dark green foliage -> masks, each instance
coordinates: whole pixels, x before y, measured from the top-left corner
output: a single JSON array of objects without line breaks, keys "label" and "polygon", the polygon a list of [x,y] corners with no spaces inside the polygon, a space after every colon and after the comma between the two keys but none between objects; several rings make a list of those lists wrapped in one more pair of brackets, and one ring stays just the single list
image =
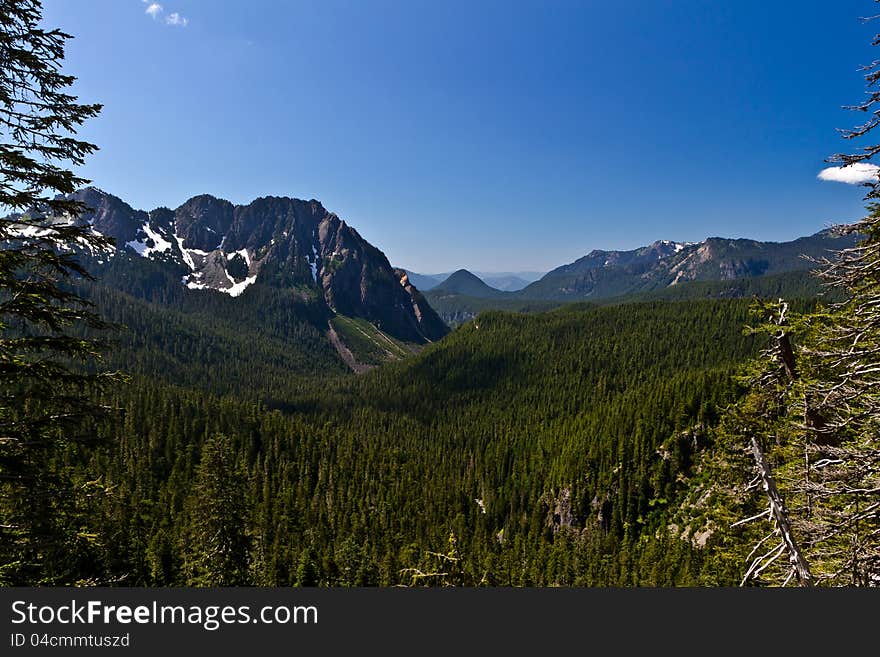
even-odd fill
[{"label": "dark green foliage", "polygon": [[183,548],[186,584],[197,586],[236,586],[250,583],[248,564],[250,549],[250,541],[246,531],[248,520],[247,490],[244,469],[237,462],[233,443],[224,434],[213,434],[202,446],[199,463],[195,475],[195,484],[184,508],[186,518]]},{"label": "dark green foliage", "polygon": [[[359,377],[346,376],[290,391],[285,413],[269,410],[263,403],[140,379],[104,398],[107,403],[127,409],[123,424],[98,423],[94,431],[116,435],[118,445],[94,450],[79,466],[81,472],[101,473],[114,495],[101,500],[101,535],[109,538],[99,562],[102,578],[128,584],[179,585],[194,581],[187,543],[216,513],[193,505],[193,487],[220,480],[207,466],[218,452],[215,435],[223,433],[222,453],[230,469],[245,480],[243,536],[249,543],[247,582],[262,585],[677,585],[698,583],[706,555],[669,522],[686,490],[696,454],[711,442],[709,428],[732,397],[731,371],[753,351],[753,339],[742,334],[748,302],[705,302],[566,309],[530,316],[487,313],[411,359],[385,365]],[[231,360],[227,371],[242,371]]]},{"label": "dark green foliage", "polygon": [[804,585],[873,586],[880,577],[880,490],[878,472],[880,457],[877,438],[880,398],[877,393],[880,338],[877,329],[879,290],[876,274],[880,241],[880,206],[872,205],[869,217],[845,230],[865,236],[864,241],[829,260],[821,276],[836,287],[842,302],[797,314],[784,302],[754,304],[756,331],[770,336],[770,347],[748,365],[744,381],[748,391],[724,417],[721,445],[727,448],[713,456],[717,483],[726,480],[734,484],[715,491],[725,503],[717,509],[739,509],[742,518],[751,518],[769,503],[762,489],[745,495],[745,483],[756,470],[742,449],[754,439],[773,472],[776,487],[784,503],[785,520],[764,521],[737,531],[728,542],[736,544],[737,534],[755,545],[783,523],[789,529],[795,543],[780,546],[780,555],[798,554],[800,570],[793,570],[789,559],[774,560],[764,549],[738,559],[748,579],[761,584],[783,585],[792,582]]},{"label": "dark green foliage", "polygon": [[197,387],[221,394],[234,394],[281,403],[291,398],[300,387],[316,385],[312,379],[344,374],[347,369],[325,336],[329,317],[326,307],[316,302],[311,292],[299,288],[284,290],[258,284],[248,288],[242,296],[235,298],[209,290],[190,290],[180,285],[179,279],[160,265],[145,259],[129,259],[119,255],[102,265],[94,263],[95,270],[101,277],[97,282],[78,286],[79,292],[103,310],[105,317],[124,328],[114,333],[114,348],[106,355],[108,365],[174,384]]},{"label": "dark green foliage", "polygon": [[501,296],[490,298],[484,298],[472,297],[456,293],[452,294],[434,289],[423,294],[430,305],[449,326],[455,327],[476,317],[479,313],[491,310],[498,310],[512,312],[541,312],[561,306],[561,302],[534,300],[525,300],[509,296]]},{"label": "dark green foliage", "polygon": [[[81,204],[60,197],[86,182],[65,167],[80,165],[97,146],[74,138],[78,127],[101,110],[99,105],[82,105],[67,93],[75,78],[60,72],[67,34],[40,28],[42,6],[34,0],[0,1],[0,208],[15,213],[0,220],[0,583],[65,584],[91,579],[100,568],[94,568],[92,557],[100,538],[90,529],[94,523],[90,510],[103,491],[100,480],[84,478],[69,462],[81,444],[94,442],[95,436],[79,431],[83,420],[106,410],[87,401],[92,388],[104,382],[105,376],[84,373],[76,365],[96,360],[102,345],[93,332],[106,327],[87,302],[64,284],[72,278],[89,278],[88,271],[69,252],[73,246],[101,251],[110,241],[68,221],[82,212]],[[88,326],[93,338],[84,339],[77,333]]]},{"label": "dark green foliage", "polygon": [[720,299],[727,298],[775,298],[804,299],[820,297],[834,300],[836,292],[829,290],[809,271],[796,271],[778,274],[721,281],[692,281],[678,284],[653,291],[637,293],[601,301],[598,303],[630,303],[640,301],[679,301],[691,299],[710,298]]},{"label": "dark green foliage", "polygon": [[415,344],[410,346],[382,333],[372,324],[366,320],[346,317],[338,314],[330,320],[333,327],[347,348],[351,350],[358,361],[368,365],[378,365],[390,360],[399,360],[412,355]]},{"label": "dark green foliage", "polygon": [[237,282],[245,279],[248,275],[248,267],[247,263],[241,254],[236,254],[227,262],[227,271],[232,278]]}]

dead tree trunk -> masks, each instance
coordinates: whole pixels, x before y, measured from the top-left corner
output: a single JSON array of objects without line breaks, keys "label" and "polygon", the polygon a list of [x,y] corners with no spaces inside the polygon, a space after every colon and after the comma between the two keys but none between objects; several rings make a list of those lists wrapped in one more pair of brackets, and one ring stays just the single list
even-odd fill
[{"label": "dead tree trunk", "polygon": [[780,299],[781,305],[778,318],[775,323],[781,327],[779,332],[776,336],[778,352],[784,368],[790,380],[796,380],[798,377],[794,353],[789,336],[784,327],[786,319],[786,314],[788,310],[788,304]]},{"label": "dead tree trunk", "polygon": [[789,556],[789,560],[796,575],[800,586],[805,587],[813,586],[813,579],[808,564],[801,551],[793,534],[787,513],[773,477],[772,472],[756,439],[752,437],[751,442],[751,448],[762,483],[769,499],[771,514],[776,523]]}]

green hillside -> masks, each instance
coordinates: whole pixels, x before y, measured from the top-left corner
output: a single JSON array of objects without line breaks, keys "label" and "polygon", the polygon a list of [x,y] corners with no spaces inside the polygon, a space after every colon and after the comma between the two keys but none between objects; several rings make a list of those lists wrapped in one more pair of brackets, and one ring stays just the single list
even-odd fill
[{"label": "green hillside", "polygon": [[[145,334],[121,347],[136,376],[131,384],[112,391],[104,401],[125,411],[118,421],[94,426],[92,431],[108,440],[101,450],[70,454],[77,479],[101,479],[108,493],[91,499],[87,523],[96,536],[77,568],[78,577],[129,584],[181,585],[198,582],[191,567],[200,550],[193,495],[208,474],[200,464],[206,443],[228,455],[238,474],[225,485],[236,486],[243,503],[244,524],[225,527],[248,545],[241,557],[245,583],[268,585],[311,584],[346,585],[396,584],[599,585],[691,584],[701,582],[703,552],[667,529],[668,519],[685,493],[696,453],[711,441],[709,428],[735,393],[730,374],[757,346],[741,332],[748,311],[745,301],[698,301],[562,309],[532,316],[489,312],[411,358],[386,364],[360,376],[331,377],[286,388],[283,413],[251,400],[249,368],[240,363],[253,352],[229,350],[221,372],[223,397],[205,391],[205,386],[174,386],[160,381],[143,346],[165,332],[148,321],[137,328]],[[203,367],[196,364],[181,380],[199,381]],[[731,584],[736,574],[711,574]]]},{"label": "green hillside", "polygon": [[441,318],[450,326],[457,326],[472,319],[481,312],[496,310],[511,312],[540,312],[559,307],[560,301],[525,300],[504,296],[500,297],[482,298],[474,297],[453,293],[447,293],[433,289],[423,294],[428,302]]}]

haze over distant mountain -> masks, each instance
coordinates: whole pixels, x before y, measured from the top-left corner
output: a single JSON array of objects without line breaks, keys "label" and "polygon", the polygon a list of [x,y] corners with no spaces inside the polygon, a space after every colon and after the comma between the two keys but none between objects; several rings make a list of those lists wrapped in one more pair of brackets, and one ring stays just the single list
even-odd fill
[{"label": "haze over distant mountain", "polygon": [[442,274],[421,274],[408,270],[404,270],[408,276],[410,281],[420,290],[423,292],[432,289],[444,281],[449,276]]},{"label": "haze over distant mountain", "polygon": [[496,275],[480,273],[474,273],[478,276],[488,285],[493,288],[503,291],[517,291],[527,286],[531,281],[525,279],[519,276],[511,274],[500,274]]},{"label": "haze over distant mountain", "polygon": [[432,341],[444,336],[448,329],[401,270],[394,269],[382,252],[362,238],[357,231],[317,202],[281,197],[263,197],[241,206],[210,195],[197,195],[173,210],[163,207],[148,212],[136,210],[117,197],[90,186],[70,195],[92,209],[79,218],[98,232],[115,239],[119,254],[150,259],[177,273],[181,284],[192,290],[211,290],[235,297],[246,292],[251,285],[258,284],[318,294],[330,310],[341,315],[366,319],[385,332],[410,343]]},{"label": "haze over distant mountain", "polygon": [[[516,291],[525,287],[530,283],[540,279],[545,272],[522,271],[516,272],[495,272],[472,271],[470,272],[491,287],[503,291]],[[423,292],[433,289],[451,276],[455,272],[448,272],[436,274],[424,274],[406,270],[412,282]]]}]

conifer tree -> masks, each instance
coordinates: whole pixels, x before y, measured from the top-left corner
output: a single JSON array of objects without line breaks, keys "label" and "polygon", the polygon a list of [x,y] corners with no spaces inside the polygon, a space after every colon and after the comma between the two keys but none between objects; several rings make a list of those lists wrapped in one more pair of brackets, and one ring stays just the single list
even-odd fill
[{"label": "conifer tree", "polygon": [[99,355],[100,342],[76,336],[72,331],[86,325],[99,328],[105,326],[89,305],[66,284],[71,279],[90,276],[77,260],[76,249],[105,249],[111,242],[77,223],[83,207],[63,197],[88,181],[74,174],[70,167],[80,165],[97,146],[76,138],[77,128],[100,111],[101,105],[80,103],[67,91],[76,78],[60,71],[69,34],[41,27],[42,7],[38,0],[0,0],[0,217],[0,302],[0,583],[71,583],[76,551],[70,547],[95,541],[82,512],[82,486],[75,486],[61,465],[63,453],[80,441],[94,438],[76,433],[82,421],[100,410],[86,399],[104,376],[83,374],[76,361],[92,361]]},{"label": "conifer tree", "polygon": [[185,551],[187,555],[186,571],[189,586],[236,586],[250,583],[249,566],[250,539],[246,531],[248,523],[247,490],[245,475],[236,463],[232,441],[223,434],[213,434],[203,445],[194,488],[189,503],[189,525],[187,529]]}]

